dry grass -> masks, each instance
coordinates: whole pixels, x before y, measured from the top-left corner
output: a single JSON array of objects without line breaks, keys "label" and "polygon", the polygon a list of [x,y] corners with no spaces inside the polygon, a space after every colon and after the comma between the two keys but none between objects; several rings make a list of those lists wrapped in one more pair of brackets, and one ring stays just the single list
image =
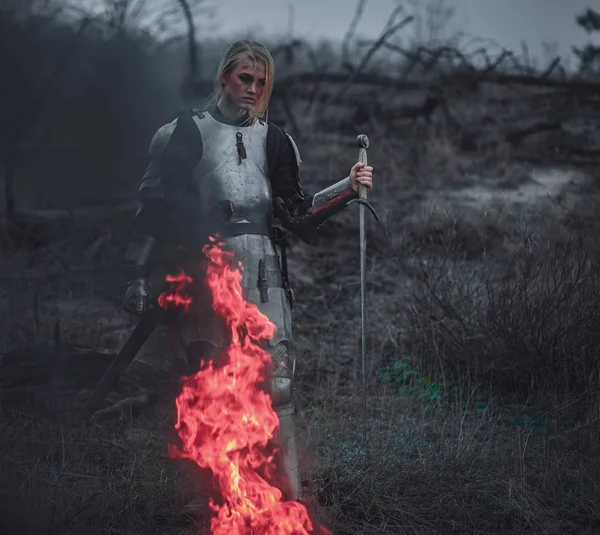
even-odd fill
[{"label": "dry grass", "polygon": [[[299,365],[297,386],[304,482],[312,500],[311,511],[337,534],[458,534],[597,535],[600,531],[600,367],[600,283],[598,276],[600,214],[598,165],[587,183],[556,192],[555,202],[510,201],[533,184],[538,171],[522,161],[592,161],[593,156],[569,159],[593,140],[570,130],[581,116],[591,122],[593,104],[582,96],[545,95],[543,90],[480,83],[476,93],[464,86],[443,87],[449,109],[433,114],[431,124],[399,120],[385,128],[369,117],[360,127],[370,138],[369,161],[376,166],[376,188],[371,196],[391,239],[387,243],[372,220],[368,219],[368,421],[363,429],[360,390],[358,208],[347,209],[324,229],[322,242],[313,248],[295,242],[290,252],[291,279],[297,294],[295,330]],[[181,508],[201,491],[202,481],[184,465],[168,460],[167,445],[173,438],[175,384],[164,369],[176,363],[155,344],[149,367],[135,362],[110,401],[152,389],[154,402],[139,413],[124,413],[116,420],[82,424],[73,418],[106,364],[107,354],[86,352],[86,363],[67,358],[71,344],[117,351],[132,322],[119,308],[124,282],[116,273],[130,228],[130,217],[114,219],[110,210],[103,221],[34,223],[24,232],[0,231],[0,535],[89,534],[189,535],[208,532],[208,518],[192,519]],[[180,106],[185,57],[178,48],[156,54],[134,37],[119,40],[85,38],[52,87],[52,94],[23,143],[15,187],[19,206],[67,207],[101,198],[109,203],[135,192],[151,135]],[[8,20],[10,48],[23,51],[32,77],[7,76],[7,139],[14,135],[13,112],[31,108],[31,95],[45,94],[41,73],[54,64],[73,32],[51,26],[29,36]],[[351,84],[346,95],[358,97],[358,110],[344,104],[322,108],[299,101],[291,105],[301,132],[311,139],[321,132],[314,124],[346,120],[375,97],[390,110],[423,103],[424,90],[381,89]],[[299,138],[306,189],[311,192],[344,177],[356,159],[356,147],[334,141],[314,146]],[[552,116],[566,114],[562,131],[534,134],[513,147],[506,139],[513,127]],[[213,72],[223,47],[203,46],[203,72]],[[324,95],[339,88],[319,86]]]},{"label": "dry grass", "polygon": [[[372,197],[392,238],[388,244],[369,221],[368,264],[369,371],[367,443],[361,437],[360,362],[357,210],[353,208],[335,218],[317,247],[294,243],[290,252],[291,274],[298,297],[295,309],[298,388],[305,483],[313,501],[312,512],[337,534],[595,534],[600,526],[599,371],[597,248],[593,240],[600,218],[590,189],[583,200],[573,196],[523,212],[498,200],[465,205],[453,192],[485,180],[517,186],[527,181],[530,170],[507,159],[501,148],[476,160],[462,157],[446,135],[425,130],[413,168],[407,155],[408,144],[399,149],[393,140],[374,145],[369,158],[377,167],[378,186]],[[75,384],[68,391],[50,386],[0,390],[3,498],[0,525],[5,533],[176,534],[207,532],[207,518],[199,522],[183,514],[182,506],[198,492],[198,483],[188,468],[167,459],[167,444],[172,438],[174,384],[161,380],[158,400],[139,415],[126,414],[116,421],[77,426],[70,417],[90,390]],[[62,342],[117,349],[127,320],[118,310],[116,287],[123,283],[111,270],[84,277],[73,273],[91,265],[109,267],[118,261],[126,234],[124,221],[113,221],[113,236],[104,249],[91,248],[101,233],[100,226],[74,227],[68,238],[50,239],[34,250],[7,254],[0,276],[11,282],[2,289],[3,354],[16,347],[52,345],[58,318]],[[313,190],[353,163],[354,153],[337,151],[333,164],[329,151],[310,146],[303,149],[305,188]],[[129,392],[149,385],[133,368],[123,388]],[[35,366],[36,349],[29,353]]]},{"label": "dry grass", "polygon": [[[14,482],[12,489],[4,487],[7,494],[15,501],[19,500],[23,508],[13,507],[1,516],[6,520],[12,520],[16,513],[24,519],[33,514],[40,521],[32,533],[197,533],[199,525],[182,512],[182,508],[194,491],[187,471],[167,460],[165,423],[173,418],[157,410],[145,415],[134,422],[126,416],[119,422],[80,427],[70,425],[56,417],[32,420],[31,414],[12,411],[3,415],[3,478],[6,482],[8,469]],[[18,529],[9,533],[26,533]]]},{"label": "dry grass", "polygon": [[564,429],[549,415],[545,415],[547,425],[540,425],[540,421],[519,419],[519,407],[503,407],[494,400],[477,408],[458,405],[430,410],[418,397],[396,399],[382,396],[369,397],[370,415],[367,448],[361,440],[358,399],[337,400],[326,394],[319,408],[313,412],[314,441],[326,460],[317,480],[323,505],[327,506],[335,533],[419,533],[594,533],[600,514],[596,499],[598,495],[598,460],[591,460],[589,448],[596,448],[597,428]]}]

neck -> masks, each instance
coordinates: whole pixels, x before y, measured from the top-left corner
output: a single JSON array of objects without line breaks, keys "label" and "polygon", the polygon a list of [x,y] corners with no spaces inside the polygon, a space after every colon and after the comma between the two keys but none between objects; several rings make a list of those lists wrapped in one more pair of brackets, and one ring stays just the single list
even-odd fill
[{"label": "neck", "polygon": [[230,119],[238,119],[248,115],[246,111],[237,107],[237,106],[232,105],[226,98],[222,97],[217,101],[217,106],[220,112],[226,117]]}]

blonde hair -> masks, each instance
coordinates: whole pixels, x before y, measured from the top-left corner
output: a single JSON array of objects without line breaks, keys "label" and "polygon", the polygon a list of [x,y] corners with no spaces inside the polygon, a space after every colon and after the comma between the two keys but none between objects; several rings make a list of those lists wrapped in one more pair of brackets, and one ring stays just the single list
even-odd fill
[{"label": "blonde hair", "polygon": [[256,120],[265,114],[267,110],[272,90],[274,75],[274,61],[271,55],[265,46],[258,42],[246,39],[236,41],[230,45],[219,64],[217,73],[215,79],[213,92],[209,98],[208,105],[212,106],[216,105],[221,98],[224,92],[224,87],[220,80],[222,76],[230,73],[242,62],[247,59],[256,63],[260,63],[264,64],[266,73],[264,90],[261,98],[249,113],[251,119]]}]

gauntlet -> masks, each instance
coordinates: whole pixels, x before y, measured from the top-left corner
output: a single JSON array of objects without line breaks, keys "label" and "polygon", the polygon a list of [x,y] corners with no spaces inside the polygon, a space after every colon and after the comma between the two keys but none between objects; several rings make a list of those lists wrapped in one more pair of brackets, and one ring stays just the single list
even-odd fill
[{"label": "gauntlet", "polygon": [[127,283],[127,287],[123,303],[125,310],[132,313],[141,315],[145,313],[148,307],[151,286],[147,279],[135,279]]},{"label": "gauntlet", "polygon": [[123,300],[123,306],[126,310],[135,314],[142,314],[147,310],[152,287],[148,279],[148,275],[151,268],[149,260],[155,244],[155,239],[149,236],[143,234],[138,231],[134,231],[132,239],[124,258],[124,270],[128,281],[124,299]]}]

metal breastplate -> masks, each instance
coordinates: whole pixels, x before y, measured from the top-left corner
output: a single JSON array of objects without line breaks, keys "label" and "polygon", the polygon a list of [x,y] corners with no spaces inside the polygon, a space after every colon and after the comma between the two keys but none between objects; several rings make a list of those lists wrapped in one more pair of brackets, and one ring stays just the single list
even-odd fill
[{"label": "metal breastplate", "polygon": [[[246,220],[250,222],[269,224],[272,216],[272,200],[270,183],[268,178],[266,149],[267,125],[258,121],[251,126],[240,127],[224,124],[214,119],[208,112],[193,117],[202,135],[203,155],[194,172],[194,181],[199,193],[203,212],[207,213],[221,201],[230,200],[233,204],[232,221]],[[243,145],[244,159],[240,154],[239,145]]]},{"label": "metal breastplate", "polygon": [[[240,127],[224,124],[214,119],[208,112],[193,117],[202,135],[203,147],[203,155],[194,172],[194,180],[198,190],[203,213],[208,213],[221,201],[230,200],[233,205],[232,223],[244,224],[244,222],[270,224],[272,217],[272,200],[271,187],[267,172],[267,159],[266,150],[267,124],[257,121],[251,126]],[[225,243],[228,249],[234,251],[244,267],[242,286],[249,287],[255,286],[259,259],[277,254],[274,245],[268,236],[249,234],[225,238]],[[238,142],[242,143],[245,158],[241,158],[238,148]]]},{"label": "metal breastplate", "polygon": [[[207,214],[221,201],[230,200],[233,205],[232,223],[242,225],[246,223],[259,223],[270,225],[272,218],[272,192],[267,172],[268,168],[266,150],[267,124],[257,121],[252,126],[238,127],[221,123],[206,112],[193,117],[202,135],[203,155],[194,172],[194,181],[198,190],[202,213]],[[226,249],[233,251],[243,267],[241,285],[247,301],[255,304],[276,325],[277,331],[269,345],[274,346],[284,341],[292,342],[291,312],[288,297],[282,286],[279,251],[269,236],[256,234],[242,234],[224,239]],[[201,321],[195,320],[183,330],[184,345],[193,340],[205,340],[219,347],[222,342],[220,318],[215,318],[210,307],[201,316]],[[264,302],[259,289],[259,264],[262,260],[263,274],[271,283],[266,291],[268,299]],[[241,158],[237,148],[240,140],[244,147],[245,158]]]}]

